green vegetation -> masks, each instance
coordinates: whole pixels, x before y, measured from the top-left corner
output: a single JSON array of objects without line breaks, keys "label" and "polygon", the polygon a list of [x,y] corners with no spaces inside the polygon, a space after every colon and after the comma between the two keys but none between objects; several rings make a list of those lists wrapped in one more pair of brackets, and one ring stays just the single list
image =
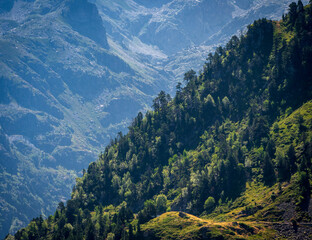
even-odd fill
[{"label": "green vegetation", "polygon": [[252,222],[247,223],[232,221],[234,222],[218,222],[211,220],[202,219],[186,213],[178,212],[168,212],[152,220],[143,226],[141,229],[145,231],[145,238],[148,239],[215,239],[251,239],[273,239],[276,237],[276,233],[266,228],[264,224]]},{"label": "green vegetation", "polygon": [[[303,8],[300,3],[291,5],[289,14],[283,17],[283,21],[277,22],[261,19],[249,26],[247,33],[239,38],[234,36],[224,48],[219,47],[214,54],[210,54],[199,76],[192,70],[185,74],[185,88],[178,84],[176,95],[173,99],[162,90],[153,103],[154,111],[147,112],[145,116],[139,113],[129,128],[129,133],[125,135],[121,133],[107,146],[97,162],[91,163],[81,179],[79,178],[66,205],[61,202],[54,215],[45,220],[36,217],[28,226],[15,234],[15,239],[171,239],[200,239],[206,237],[210,239],[270,239],[278,237],[280,227],[285,228],[281,221],[292,221],[294,227],[299,222],[312,220],[308,210],[311,194],[310,190],[312,146],[311,132],[312,90],[312,8],[311,4]],[[201,219],[183,212],[205,216],[213,220]],[[172,212],[157,215],[169,210],[182,212]],[[281,225],[271,226],[272,221]]]},{"label": "green vegetation", "polygon": [[205,200],[204,209],[207,211],[209,211],[214,208],[215,204],[215,199],[212,197],[208,197],[206,201]]}]

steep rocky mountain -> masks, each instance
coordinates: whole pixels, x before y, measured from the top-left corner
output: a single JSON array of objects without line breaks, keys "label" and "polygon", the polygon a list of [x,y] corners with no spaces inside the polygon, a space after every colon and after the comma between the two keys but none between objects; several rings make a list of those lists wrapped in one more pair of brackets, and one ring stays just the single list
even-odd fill
[{"label": "steep rocky mountain", "polygon": [[177,82],[182,80],[183,73],[191,68],[198,70],[207,57],[208,53],[219,43],[224,43],[233,34],[237,33],[258,17],[277,18],[288,8],[289,1],[258,1],[238,0],[234,1],[162,0],[155,1],[131,0],[112,1],[100,0],[2,0],[0,4],[0,177],[0,227],[1,237],[23,226],[32,218],[41,214],[46,216],[52,212],[59,201],[68,199],[75,177],[95,159],[109,141],[120,131],[126,131],[129,124],[138,111],[144,112],[151,106],[153,97],[162,89],[173,93]]},{"label": "steep rocky mountain", "polygon": [[[222,1],[214,0],[210,1],[206,0],[189,0],[185,1],[177,0],[143,1],[139,0],[119,1],[115,1],[93,0],[98,7],[108,34],[109,41],[113,42],[112,49],[116,43],[119,47],[116,50],[121,56],[126,54],[137,58],[139,62],[143,61],[165,71],[170,74],[173,74],[175,80],[171,81],[170,89],[174,89],[176,82],[181,81],[183,73],[192,68],[197,71],[201,68],[207,57],[208,53],[215,49],[218,45],[226,43],[233,34],[239,35],[245,31],[247,25],[260,18],[279,19],[288,8],[288,5],[293,1],[285,0],[263,0],[259,1],[253,0],[238,0]],[[302,3],[307,4],[307,0]]]},{"label": "steep rocky mountain", "polygon": [[106,32],[95,5],[86,1],[45,1],[9,1],[2,3],[0,27],[0,89],[1,157],[0,162],[1,174],[1,218],[1,236],[11,228],[12,231],[28,221],[30,217],[51,212],[59,201],[67,199],[75,177],[88,163],[96,158],[100,151],[118,131],[124,130],[131,120],[133,112],[144,111],[149,107],[153,95],[164,85],[160,74],[157,79],[144,76],[112,52],[107,42]]}]

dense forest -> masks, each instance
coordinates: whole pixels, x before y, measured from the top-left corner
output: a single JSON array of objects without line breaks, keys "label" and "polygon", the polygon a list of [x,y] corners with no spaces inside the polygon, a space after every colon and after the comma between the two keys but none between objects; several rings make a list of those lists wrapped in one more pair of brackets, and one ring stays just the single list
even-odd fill
[{"label": "dense forest", "polygon": [[[293,183],[296,187],[292,194],[292,198],[296,206],[296,222],[311,221],[311,216],[307,210],[310,202],[312,140],[312,4],[305,6],[300,2],[290,4],[288,14],[284,16],[281,21],[272,21],[261,19],[248,26],[246,33],[238,37],[234,35],[226,46],[217,48],[214,54],[209,54],[203,68],[198,74],[192,70],[184,74],[184,83],[179,83],[176,87],[176,94],[173,98],[164,92],[160,92],[153,102],[153,111],[148,111],[144,117],[141,112],[134,119],[126,135],[119,133],[99,156],[96,162],[91,163],[73,188],[71,199],[64,203],[60,202],[55,214],[45,219],[41,216],[35,219],[26,227],[6,239],[140,239],[144,238],[142,227],[153,218],[170,211],[181,211],[199,216],[216,217],[222,208],[235,208],[235,201],[243,196],[248,184],[259,184],[269,188],[275,186],[282,189],[283,183]],[[245,208],[245,214],[259,209]],[[278,213],[274,219],[262,217],[265,221],[278,219]]]}]

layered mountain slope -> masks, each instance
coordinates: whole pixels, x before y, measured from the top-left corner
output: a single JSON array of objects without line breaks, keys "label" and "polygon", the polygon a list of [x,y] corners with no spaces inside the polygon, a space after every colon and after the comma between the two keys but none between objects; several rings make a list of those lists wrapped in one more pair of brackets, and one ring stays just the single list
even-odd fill
[{"label": "layered mountain slope", "polygon": [[[162,90],[153,101],[153,111],[148,111],[144,118],[141,113],[135,118],[126,135],[121,134],[107,146],[97,162],[91,163],[82,178],[78,178],[71,197],[65,206],[61,201],[54,215],[45,220],[39,217],[31,222],[28,227],[17,232],[12,239],[175,239],[180,237],[200,239],[273,239],[279,237],[308,239],[311,235],[311,190],[312,122],[312,68],[312,5],[305,6],[299,1],[290,5],[290,12],[281,22],[261,19],[248,26],[248,31],[239,38],[235,36],[223,47],[219,47],[214,54],[210,54],[199,77],[193,70],[185,73],[186,86],[177,85],[176,95],[173,99]],[[204,220],[182,212],[212,218]],[[156,218],[155,217],[167,211],[181,211],[168,213]]]},{"label": "layered mountain slope", "polygon": [[[174,0],[154,1],[151,3],[144,1],[137,0],[123,1],[108,1],[96,0],[95,2],[104,21],[104,24],[107,30],[109,40],[114,42],[120,46],[117,52],[122,50],[127,52],[127,54],[135,57],[146,64],[150,64],[164,70],[168,73],[173,74],[175,79],[179,79],[183,78],[183,73],[191,68],[198,70],[204,63],[208,53],[215,49],[219,44],[225,44],[233,34],[239,35],[251,22],[259,18],[278,19],[284,14],[292,0],[274,1],[270,0],[258,1],[249,0],[231,1],[220,1],[192,0],[184,1]],[[176,81],[171,81],[174,83],[170,86],[173,90]],[[309,1],[303,0],[304,5]]]},{"label": "layered mountain slope", "polygon": [[67,199],[77,173],[98,156],[101,148],[120,130],[125,130],[130,121],[133,112],[145,111],[150,103],[153,95],[160,90],[158,85],[164,85],[160,73],[157,78],[144,76],[110,51],[106,36],[106,31],[95,5],[83,0],[79,1],[41,1],[9,1],[1,3],[0,28],[0,92],[0,115],[1,157],[0,162],[1,174],[1,218],[0,229],[2,238],[10,227],[12,231],[39,214],[45,215],[51,212],[59,201]]}]

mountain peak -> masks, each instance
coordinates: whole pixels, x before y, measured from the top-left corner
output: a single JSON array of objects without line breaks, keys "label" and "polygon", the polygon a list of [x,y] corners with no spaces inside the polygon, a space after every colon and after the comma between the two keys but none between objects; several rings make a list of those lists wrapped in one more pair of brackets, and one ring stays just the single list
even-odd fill
[{"label": "mountain peak", "polygon": [[109,48],[107,41],[106,35],[106,31],[103,25],[103,23],[97,8],[95,4],[91,3],[86,0],[70,0],[66,2],[66,6],[62,14],[66,21],[66,22],[70,24],[74,30],[87,37],[93,40],[99,44],[103,47],[107,49]]}]

